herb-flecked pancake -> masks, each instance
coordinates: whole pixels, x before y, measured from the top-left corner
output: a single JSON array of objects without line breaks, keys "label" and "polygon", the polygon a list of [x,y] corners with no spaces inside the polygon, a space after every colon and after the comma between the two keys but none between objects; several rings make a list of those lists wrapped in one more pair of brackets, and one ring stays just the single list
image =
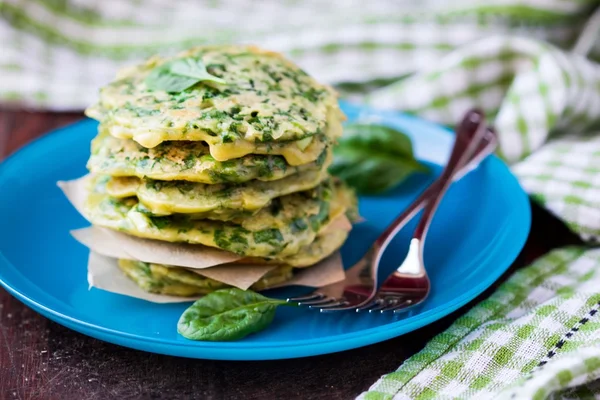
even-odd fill
[{"label": "herb-flecked pancake", "polygon": [[215,247],[245,256],[281,259],[297,253],[300,249],[314,241],[321,228],[330,220],[338,216],[347,209],[345,190],[344,186],[334,186],[329,180],[314,189],[280,197],[254,215],[243,219],[239,223],[209,220],[194,220],[183,214],[168,216],[155,216],[150,213],[133,198],[117,199],[109,196],[106,192],[106,182],[95,182],[91,185],[83,212],[92,224],[117,230],[139,237],[174,242],[184,242]]},{"label": "herb-flecked pancake", "polygon": [[[170,58],[154,57],[141,64],[121,70],[114,81],[101,89],[99,102],[85,111],[87,115],[100,121],[113,136],[133,140],[150,149],[165,141],[205,141],[210,148],[210,153],[216,160],[223,161],[249,154],[280,154],[293,166],[316,160],[319,151],[309,151],[316,137],[323,134],[332,142],[343,133],[341,124],[345,117],[338,106],[336,93],[328,86],[320,84],[295,65],[280,55],[251,46],[206,46],[193,48]],[[189,78],[192,85],[171,88],[157,88],[153,82],[166,77],[176,80]]]},{"label": "herb-flecked pancake", "polygon": [[145,177],[158,180],[181,180],[211,184],[222,183],[240,183],[252,180],[272,181],[305,171],[319,171],[327,168],[332,162],[331,148],[326,148],[313,162],[299,166],[290,166],[283,157],[275,155],[256,155],[252,154],[236,159],[221,162],[214,159],[209,153],[208,147],[202,142],[165,142],[152,149],[148,149],[131,140],[114,138],[105,132],[100,132],[91,144],[91,156],[86,166],[93,174],[105,174],[113,176],[135,176],[141,178]]},{"label": "herb-flecked pancake", "polygon": [[[138,261],[119,259],[118,264],[120,269],[141,288],[152,293],[185,297],[208,294],[216,290],[232,286],[221,282],[205,277],[185,268],[173,266],[168,266],[160,264],[155,264]],[[291,266],[280,266],[268,272],[259,280],[250,287],[251,290],[259,291],[287,281],[293,277],[293,270]]]},{"label": "herb-flecked pancake", "polygon": [[[163,181],[148,179],[141,179],[134,177],[113,177],[109,178],[106,189],[109,195],[116,198],[137,197],[141,204],[154,215],[169,215],[178,213],[193,214],[195,218],[204,218],[220,220],[229,220],[254,215],[261,209],[269,205],[273,199],[296,192],[312,189],[328,178],[327,170],[321,171],[311,171],[294,175],[275,181],[252,181],[240,184],[206,184],[183,181]],[[106,179],[103,175],[95,179]]]},{"label": "herb-flecked pancake", "polygon": [[303,247],[299,252],[291,256],[285,257],[279,260],[278,262],[293,266],[297,268],[309,267],[314,265],[332,254],[341,247],[349,235],[349,231],[336,229],[328,232],[320,233],[315,240],[315,241],[308,245]]},{"label": "herb-flecked pancake", "polygon": [[[230,286],[221,282],[202,276],[182,267],[121,259],[117,262],[122,271],[140,287],[148,292],[185,297],[199,295],[204,295]],[[318,236],[314,242],[304,248],[296,255],[288,258],[293,264],[280,265],[267,273],[250,287],[251,290],[258,291],[267,289],[290,280],[293,276],[294,270],[292,265],[302,267],[312,266],[329,256],[341,246],[349,233],[340,229]],[[256,262],[264,262],[262,259]]]}]

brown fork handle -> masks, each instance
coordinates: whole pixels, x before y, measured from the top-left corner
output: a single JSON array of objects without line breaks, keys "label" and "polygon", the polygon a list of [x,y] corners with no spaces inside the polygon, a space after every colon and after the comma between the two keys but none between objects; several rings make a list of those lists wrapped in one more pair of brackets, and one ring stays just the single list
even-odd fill
[{"label": "brown fork handle", "polygon": [[486,132],[485,118],[483,112],[476,110],[470,110],[464,117],[457,130],[455,142],[448,161],[436,183],[436,193],[432,194],[424,208],[421,218],[413,234],[413,238],[422,240],[425,235],[430,224],[434,213],[445,192],[452,182],[453,178],[468,161],[476,150]]},{"label": "brown fork handle", "polygon": [[[439,178],[426,189],[399,215],[395,219],[378,238],[375,243],[376,249],[381,249],[385,242],[387,242],[392,235],[393,237],[404,224],[408,220],[419,210],[426,200],[430,199],[436,192],[438,192],[441,186],[441,181]],[[482,150],[486,147],[486,143],[481,143],[478,147],[477,152]]]}]

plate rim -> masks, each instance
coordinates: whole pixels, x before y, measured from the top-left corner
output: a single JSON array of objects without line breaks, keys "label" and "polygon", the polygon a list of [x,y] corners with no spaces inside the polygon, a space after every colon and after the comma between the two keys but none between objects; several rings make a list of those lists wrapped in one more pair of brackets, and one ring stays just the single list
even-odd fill
[{"label": "plate rim", "polygon": [[[485,161],[504,171],[507,177],[519,189],[513,193],[521,198],[518,202],[523,202],[523,216],[521,235],[515,242],[519,242],[520,246],[515,246],[510,256],[504,256],[507,265],[495,269],[476,285],[449,301],[435,308],[405,319],[378,326],[356,331],[318,338],[280,342],[272,341],[267,343],[255,342],[203,342],[167,339],[124,332],[82,320],[48,306],[31,294],[27,294],[20,290],[18,282],[10,282],[0,268],[0,284],[12,295],[20,301],[46,317],[68,328],[97,339],[146,351],[190,358],[232,360],[260,360],[296,358],[337,352],[369,345],[400,336],[427,325],[444,317],[468,303],[486,290],[505,273],[520,253],[525,244],[531,228],[531,211],[528,196],[508,167],[494,154]],[[28,142],[0,163],[0,183],[7,167],[30,152],[61,136],[68,137],[72,132],[94,121],[88,118],[54,129]],[[452,131],[446,127],[409,114],[387,110],[377,110],[367,106],[344,102],[339,102],[346,108],[369,111],[412,120],[452,135]],[[18,270],[0,251],[0,266]],[[267,348],[277,348],[279,354],[269,357],[269,354],[256,354]],[[161,351],[149,350],[147,346],[157,345]],[[301,354],[292,354],[306,348]],[[327,346],[326,351],[319,350],[323,346]],[[187,354],[177,351],[184,348]],[[200,354],[204,352],[224,354]],[[286,351],[291,354],[283,355]],[[258,357],[249,357],[253,354]],[[38,288],[43,293],[43,288]]]}]

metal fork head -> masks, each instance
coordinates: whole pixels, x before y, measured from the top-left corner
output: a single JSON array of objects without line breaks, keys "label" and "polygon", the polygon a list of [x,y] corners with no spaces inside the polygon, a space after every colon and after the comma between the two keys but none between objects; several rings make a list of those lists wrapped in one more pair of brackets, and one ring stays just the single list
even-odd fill
[{"label": "metal fork head", "polygon": [[[408,253],[402,265],[392,274],[386,279],[375,295],[363,296],[359,298],[354,297],[350,300],[344,297],[336,300],[345,304],[337,306],[331,305],[328,307],[320,307],[322,312],[330,312],[348,310],[354,310],[358,312],[366,311],[371,313],[378,312],[392,311],[398,313],[405,309],[421,303],[427,298],[430,290],[430,281],[423,267],[422,258],[422,249],[421,242],[417,239],[413,239],[410,244]],[[347,290],[344,295],[348,296]]]},{"label": "metal fork head", "polygon": [[361,280],[360,272],[367,270],[363,264],[357,264],[347,272],[346,281],[319,289],[309,295],[287,299],[288,302],[293,302],[312,309],[318,309],[322,312],[331,312],[353,310],[370,313],[391,311],[398,313],[405,309],[418,304],[424,301],[429,291],[429,281],[426,274],[421,276],[416,273],[410,274],[410,270],[402,272],[397,271],[387,279],[375,298],[370,298],[372,284],[364,280],[364,273]]},{"label": "metal fork head", "polygon": [[400,267],[385,280],[383,284],[372,298],[355,308],[356,312],[367,311],[371,313],[391,311],[398,313],[412,307],[425,301],[430,291],[430,282],[424,267],[422,250],[423,251],[422,243],[418,238],[413,238],[410,244],[408,253],[404,261]]},{"label": "metal fork head", "polygon": [[344,281],[332,284],[318,289],[309,295],[298,297],[288,298],[287,301],[303,306],[307,306],[311,308],[332,311],[342,308],[358,305],[365,301],[369,296],[373,287],[373,283],[370,277],[370,269],[372,252],[368,252],[363,258],[346,272],[346,277]]}]

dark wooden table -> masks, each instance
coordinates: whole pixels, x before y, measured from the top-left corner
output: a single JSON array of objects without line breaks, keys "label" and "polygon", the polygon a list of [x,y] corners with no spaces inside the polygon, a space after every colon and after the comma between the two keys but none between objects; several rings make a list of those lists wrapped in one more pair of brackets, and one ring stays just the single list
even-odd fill
[{"label": "dark wooden table", "polygon": [[[258,362],[230,362],[183,359],[146,353],[99,341],[69,330],[37,314],[0,289],[0,399],[187,399],[191,398],[214,399],[297,399],[351,399],[366,389],[383,374],[394,370],[405,359],[421,349],[429,339],[443,330],[474,304],[491,293],[492,287],[476,300],[444,319],[416,331],[388,341],[363,348],[329,355],[293,360]],[[23,111],[0,110],[0,160],[43,133],[81,118],[81,114],[35,113]],[[578,241],[561,223],[539,208],[533,206],[534,226],[526,247],[513,266],[495,286],[505,279],[511,272],[552,248]]]}]

